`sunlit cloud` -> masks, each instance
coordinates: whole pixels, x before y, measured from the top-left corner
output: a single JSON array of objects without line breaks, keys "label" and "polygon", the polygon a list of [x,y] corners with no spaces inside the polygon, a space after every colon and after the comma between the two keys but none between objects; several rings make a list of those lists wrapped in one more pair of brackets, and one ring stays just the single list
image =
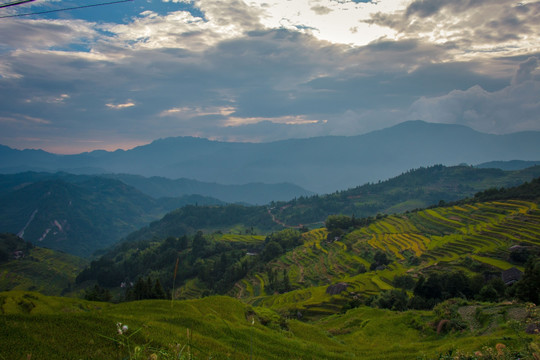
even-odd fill
[{"label": "sunlit cloud", "polygon": [[129,101],[125,103],[115,104],[111,103],[107,103],[106,106],[111,109],[118,110],[133,107],[137,104],[133,103],[135,102]]},{"label": "sunlit cloud", "polygon": [[66,94],[61,94],[57,96],[36,96],[25,100],[26,103],[33,103],[37,102],[53,104],[59,104],[64,102],[70,98],[70,95]]},{"label": "sunlit cloud", "polygon": [[227,116],[235,112],[235,108],[229,106],[221,107],[193,107],[187,106],[185,107],[177,107],[169,109],[164,111],[159,114],[160,117],[164,117],[171,116],[187,118],[199,117],[212,115],[216,115]]},{"label": "sunlit cloud", "polygon": [[250,124],[254,124],[267,121],[273,123],[279,124],[294,125],[315,124],[322,123],[326,123],[328,120],[316,120],[310,119],[303,115],[297,116],[286,116],[270,118],[264,117],[253,117],[249,118],[235,117],[233,116],[228,118],[225,122],[225,126],[240,126]]},{"label": "sunlit cloud", "polygon": [[14,114],[16,115],[5,117],[7,116],[0,116],[0,122],[18,124],[16,123],[23,124],[34,124],[47,125],[52,123],[50,122],[52,121],[41,118],[20,114]]}]

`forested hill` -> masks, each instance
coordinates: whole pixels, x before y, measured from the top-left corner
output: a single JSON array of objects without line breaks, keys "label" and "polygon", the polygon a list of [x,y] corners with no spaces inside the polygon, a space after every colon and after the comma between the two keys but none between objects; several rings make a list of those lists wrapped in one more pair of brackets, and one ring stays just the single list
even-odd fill
[{"label": "forested hill", "polygon": [[[362,219],[340,215],[328,217],[325,228],[310,230],[285,229],[266,236],[199,231],[194,235],[155,237],[121,244],[94,262],[76,278],[80,285],[93,284],[112,289],[121,301],[164,295],[163,287],[174,292],[176,298],[192,298],[214,293],[225,294],[254,299],[260,304],[296,314],[298,309],[305,314],[332,314],[361,301],[377,301],[376,306],[393,308],[399,298],[399,310],[432,308],[438,302],[456,296],[494,300],[511,295],[500,282],[501,271],[516,267],[523,271],[540,253],[540,213],[538,209],[540,182],[540,178],[514,188],[486,190],[458,203],[401,214]],[[325,287],[337,283],[346,283],[347,291],[338,298]],[[395,288],[414,289],[415,300],[404,292],[390,294],[391,300],[382,293]],[[518,297],[538,303],[537,295],[520,294],[518,285]],[[484,289],[487,278],[492,288]],[[131,290],[127,284],[138,283]],[[454,281],[453,287],[444,285]],[[532,284],[536,292],[539,284]]]},{"label": "forested hill", "polygon": [[461,166],[447,167],[440,165],[430,167],[415,169],[388,180],[367,184],[350,189],[323,196],[302,197],[290,202],[280,202],[273,204],[272,214],[281,222],[289,225],[310,224],[324,221],[330,214],[345,214],[360,217],[372,216],[381,213],[389,214],[405,212],[418,208],[423,208],[437,204],[441,201],[448,202],[472,196],[477,192],[496,187],[512,187],[540,176],[540,165],[521,170],[513,171],[505,171],[493,168],[481,169],[468,166]]},{"label": "forested hill", "polygon": [[246,229],[254,228],[259,234],[288,227],[320,227],[329,215],[336,214],[354,215],[358,218],[374,216],[380,213],[390,214],[403,212],[435,205],[441,201],[448,202],[470,197],[476,193],[490,188],[511,187],[540,176],[540,166],[517,171],[505,171],[498,169],[480,169],[468,166],[447,167],[438,165],[432,167],[415,169],[394,178],[374,184],[367,184],[351,189],[322,196],[301,197],[288,202],[274,202],[267,206],[246,207],[238,205],[232,205],[221,207],[189,206],[173,211],[160,220],[129,235],[126,240],[134,241],[171,236],[177,237],[200,230],[214,231],[218,230],[227,231],[235,227]]},{"label": "forested hill", "polygon": [[198,196],[171,199],[154,199],[117,180],[91,176],[75,177],[70,175],[48,178],[41,180],[37,173],[34,180],[29,179],[28,174],[24,175],[0,175],[0,231],[13,233],[37,245],[63,251],[80,256],[89,256],[95,251],[112,245],[131,232],[157,219],[172,210],[190,203],[220,202],[219,201]]},{"label": "forested hill", "polygon": [[228,232],[233,229],[237,232],[245,232],[268,233],[275,230],[283,229],[283,227],[272,219],[266,206],[252,206],[250,207],[234,204],[222,206],[210,206],[188,205],[173,211],[169,213],[160,220],[152,222],[150,225],[140,229],[128,235],[125,240],[129,242],[172,236],[177,237],[188,234],[192,234],[199,230],[204,230],[207,232],[219,231]]}]

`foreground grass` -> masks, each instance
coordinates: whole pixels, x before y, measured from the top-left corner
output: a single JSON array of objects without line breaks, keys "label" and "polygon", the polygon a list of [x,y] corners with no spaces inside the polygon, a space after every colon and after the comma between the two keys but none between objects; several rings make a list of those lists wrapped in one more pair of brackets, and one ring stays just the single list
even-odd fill
[{"label": "foreground grass", "polygon": [[[351,310],[344,314],[333,315],[314,322],[304,322],[294,319],[287,319],[267,308],[252,307],[229,297],[210,297],[196,300],[178,301],[143,301],[118,304],[98,303],[75,299],[50,297],[34,293],[12,291],[0,293],[0,359],[173,359],[353,359],[398,359],[437,358],[442,354],[457,348],[466,351],[474,351],[500,343],[510,348],[527,348],[530,339],[522,331],[504,325],[482,329],[471,328],[462,332],[437,333],[433,325],[436,316],[431,312],[406,312],[400,313],[363,307]],[[118,335],[116,323],[126,324],[129,328],[126,334]]]}]

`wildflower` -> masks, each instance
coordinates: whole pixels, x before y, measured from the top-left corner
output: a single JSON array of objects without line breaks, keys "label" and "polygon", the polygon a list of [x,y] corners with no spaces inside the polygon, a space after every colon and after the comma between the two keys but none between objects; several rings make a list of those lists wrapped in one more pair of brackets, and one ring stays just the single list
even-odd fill
[{"label": "wildflower", "polygon": [[128,326],[119,322],[117,323],[116,324],[117,328],[117,332],[119,335],[123,335],[123,334],[127,333],[128,330]]},{"label": "wildflower", "polygon": [[507,347],[503,344],[501,343],[497,343],[495,347],[499,356],[502,356],[504,352],[504,349]]}]

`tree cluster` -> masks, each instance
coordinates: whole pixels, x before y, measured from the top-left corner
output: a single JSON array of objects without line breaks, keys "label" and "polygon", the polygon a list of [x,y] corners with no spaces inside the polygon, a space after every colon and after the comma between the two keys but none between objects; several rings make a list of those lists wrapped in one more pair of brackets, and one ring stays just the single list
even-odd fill
[{"label": "tree cluster", "polygon": [[269,261],[279,256],[285,252],[294,248],[302,244],[301,234],[298,230],[292,229],[287,229],[274,233],[266,237],[265,242],[264,248],[262,252],[261,257],[263,261]]},{"label": "tree cluster", "polygon": [[13,234],[6,233],[2,233],[0,236],[0,263],[7,261],[11,258],[12,254],[16,251],[23,251],[28,256],[29,251],[34,247],[32,243],[26,241]]},{"label": "tree cluster", "polygon": [[[496,302],[505,299],[516,299],[540,305],[540,257],[530,259],[527,263],[525,271],[521,280],[511,286],[506,286],[500,277],[493,277],[486,281],[483,275],[476,275],[469,277],[460,271],[447,273],[433,273],[426,277],[421,275],[416,282],[410,275],[397,276],[394,280],[394,286],[402,288],[385,291],[368,299],[365,304],[376,307],[402,311],[409,309],[432,309],[438,304],[452,298],[458,298],[491,302]],[[411,298],[404,289],[412,289],[413,295]]]},{"label": "tree cluster", "polygon": [[[199,230],[194,236],[168,237],[162,241],[150,240],[123,244],[94,261],[76,277],[78,285],[88,281],[94,282],[101,287],[112,289],[134,282],[138,279],[133,287],[126,294],[124,300],[136,300],[156,297],[144,289],[151,289],[156,284],[142,286],[141,279],[151,276],[155,281],[159,281],[160,287],[166,292],[173,287],[173,279],[176,279],[176,286],[181,286],[189,279],[197,278],[209,294],[215,293],[223,294],[230,290],[237,281],[246,276],[253,267],[260,265],[261,256],[247,256],[248,252],[256,253],[261,249],[255,249],[244,243],[229,242],[216,240],[213,235],[205,235]],[[273,236],[274,242],[288,246],[296,241],[296,236],[286,236],[291,234],[285,232],[279,236]]]},{"label": "tree cluster", "polygon": [[112,296],[109,290],[100,286],[96,284],[92,287],[84,291],[84,299],[91,301],[96,301],[107,302],[111,300]]},{"label": "tree cluster", "polygon": [[153,280],[149,275],[145,280],[140,277],[137,281],[134,286],[126,286],[125,300],[128,301],[150,299],[167,299],[168,297],[161,285],[159,279]]},{"label": "tree cluster", "polygon": [[279,273],[277,269],[272,270],[270,268],[267,272],[268,279],[268,283],[264,285],[266,293],[270,294],[275,292],[282,293],[287,292],[292,290],[289,277],[286,270],[287,269],[283,269],[281,279],[279,279]]}]

